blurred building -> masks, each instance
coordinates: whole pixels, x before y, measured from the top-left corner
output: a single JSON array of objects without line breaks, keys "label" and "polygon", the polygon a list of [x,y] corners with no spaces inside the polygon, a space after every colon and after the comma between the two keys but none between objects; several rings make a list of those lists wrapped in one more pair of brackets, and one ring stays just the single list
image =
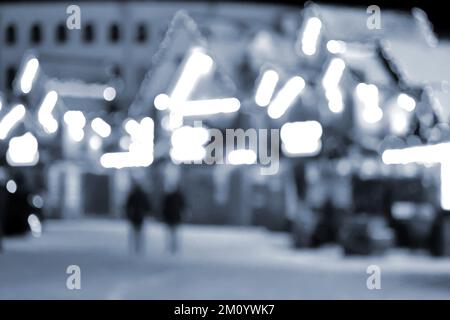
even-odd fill
[{"label": "blurred building", "polygon": [[[19,142],[39,147],[39,158],[21,170],[40,176],[47,201],[44,211],[50,217],[78,217],[91,214],[122,216],[123,203],[132,181],[139,181],[151,196],[158,212],[167,177],[177,176],[191,210],[188,222],[244,225],[255,224],[278,230],[300,230],[310,238],[296,237],[300,244],[339,241],[338,228],[347,229],[345,242],[353,245],[352,232],[359,229],[381,241],[373,246],[382,247],[393,243],[392,228],[414,229],[420,220],[430,230],[442,210],[448,210],[445,189],[448,183],[439,167],[443,160],[435,159],[423,167],[421,159],[408,163],[387,161],[383,152],[445,142],[450,136],[448,126],[448,43],[436,38],[425,12],[417,8],[407,11],[383,10],[381,29],[367,28],[367,8],[308,3],[302,8],[298,6],[196,2],[81,2],[81,29],[72,31],[66,27],[68,2],[0,4],[0,90],[5,97],[0,119],[14,113],[20,119],[0,137],[0,148],[5,154]],[[276,129],[280,130],[278,173],[272,176],[260,175],[257,151],[246,145],[235,153],[234,162],[226,165],[182,164],[174,170],[169,163],[184,160],[209,160],[202,154],[204,145],[211,137],[202,138],[207,127],[223,134],[228,129]],[[200,72],[199,78],[188,78],[178,100],[172,98],[186,69],[193,74]],[[178,118],[168,100],[187,105],[196,111]],[[5,170],[16,170],[14,161],[1,160]],[[192,139],[200,140],[200,157],[191,147]],[[219,152],[228,160],[231,154],[223,147]],[[426,197],[414,199],[413,192],[423,192]],[[404,192],[393,190],[396,185],[405,185]],[[217,109],[226,101],[228,109]],[[195,128],[197,121],[202,121],[202,128]],[[414,242],[424,244],[424,236]]]},{"label": "blurred building", "polygon": [[1,4],[0,17],[1,38],[0,63],[2,70],[0,77],[0,91],[10,93],[15,75],[20,66],[21,58],[26,51],[32,48],[56,55],[62,55],[71,59],[82,57],[99,58],[110,65],[110,75],[119,75],[125,80],[125,89],[120,98],[120,107],[127,107],[136,94],[138,88],[151,64],[152,57],[157,50],[169,26],[169,23],[177,11],[186,10],[200,25],[203,33],[217,43],[219,53],[232,50],[226,42],[226,34],[236,39],[240,32],[248,34],[263,28],[274,28],[282,22],[282,16],[291,12],[290,8],[281,6],[259,6],[257,11],[253,5],[192,2],[146,2],[142,1],[124,2],[114,1],[82,2],[78,4],[81,10],[81,29],[69,30],[66,26],[66,21],[69,16],[65,10],[74,3],[62,1],[48,3],[9,3]]}]

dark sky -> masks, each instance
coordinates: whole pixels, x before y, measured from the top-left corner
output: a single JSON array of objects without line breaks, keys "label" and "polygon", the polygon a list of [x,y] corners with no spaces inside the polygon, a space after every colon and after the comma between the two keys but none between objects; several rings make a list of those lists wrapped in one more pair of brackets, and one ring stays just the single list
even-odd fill
[{"label": "dark sky", "polygon": [[[325,0],[316,2],[349,4],[350,5],[368,6],[374,4],[380,6],[381,8],[410,9],[415,6],[424,9],[428,14],[430,19],[433,23],[436,32],[441,36],[450,36],[450,19],[448,16],[450,12],[445,6],[446,0],[365,0]],[[279,3],[289,4],[301,7],[306,2],[303,0],[207,0],[204,2],[242,2],[265,3],[270,3],[274,4]],[[0,0],[0,3],[5,2],[30,2],[37,3],[40,1],[20,0],[8,1]],[[86,1],[86,0],[72,0],[68,2],[74,3]],[[46,2],[60,2],[57,0],[47,0]],[[128,0],[114,0],[120,2],[124,2]],[[108,0],[99,0],[102,2]],[[88,1],[93,3],[94,0]],[[147,1],[145,0],[137,0],[140,1]],[[184,1],[182,0],[174,0],[177,1]],[[186,1],[193,1],[191,0],[183,0]],[[168,0],[164,0],[166,3]]]},{"label": "dark sky", "polygon": [[[342,4],[363,6],[376,5],[380,6],[381,9],[385,8],[400,9],[408,10],[414,7],[418,7],[426,11],[434,26],[436,32],[441,36],[450,36],[450,4],[448,11],[445,4],[445,0],[437,1],[439,0],[362,0],[324,0],[322,1],[318,0],[314,2],[317,2]],[[280,0],[276,1],[272,0],[259,0],[255,2],[278,3],[288,3],[294,5],[302,6],[307,1],[297,0]]]}]

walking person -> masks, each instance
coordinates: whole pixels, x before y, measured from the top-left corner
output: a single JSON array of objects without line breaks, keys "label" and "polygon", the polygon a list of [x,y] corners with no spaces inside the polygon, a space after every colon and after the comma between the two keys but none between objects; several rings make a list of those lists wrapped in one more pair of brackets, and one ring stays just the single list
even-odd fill
[{"label": "walking person", "polygon": [[173,254],[177,252],[179,248],[178,237],[178,228],[180,224],[182,219],[182,215],[185,205],[185,199],[180,189],[177,185],[173,190],[169,191],[165,196],[163,204],[163,219],[166,224],[167,228],[167,246],[169,251]]},{"label": "walking person", "polygon": [[0,254],[2,253],[3,249],[3,237],[4,221],[3,223],[4,217],[6,197],[6,188],[4,185],[4,181],[0,180]]},{"label": "walking person", "polygon": [[6,206],[7,195],[6,182],[6,172],[4,169],[0,169],[0,254],[2,253],[3,249],[3,238],[5,214]]},{"label": "walking person", "polygon": [[[3,222],[4,226],[3,229],[4,235],[23,235],[30,231],[28,220],[29,216],[33,211],[33,209],[29,203],[29,199],[31,194],[26,178],[20,171],[14,174],[12,179],[8,181],[6,189],[7,189],[5,205],[5,214]],[[9,188],[7,187],[9,182]]]},{"label": "walking person", "polygon": [[136,254],[139,254],[143,252],[144,240],[144,234],[143,230],[144,218],[145,213],[151,209],[150,203],[147,196],[140,186],[136,182],[131,189],[126,202],[126,214],[130,224],[130,231],[129,235],[130,245],[131,250]]}]

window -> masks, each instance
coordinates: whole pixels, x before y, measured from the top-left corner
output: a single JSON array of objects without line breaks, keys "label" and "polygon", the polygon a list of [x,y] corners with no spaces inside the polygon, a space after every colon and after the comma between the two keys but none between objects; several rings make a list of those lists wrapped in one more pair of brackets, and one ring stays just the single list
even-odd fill
[{"label": "window", "polygon": [[122,70],[120,66],[119,65],[115,65],[114,67],[113,65],[111,72],[113,77],[121,77],[122,75]]},{"label": "window", "polygon": [[115,113],[119,111],[120,111],[120,107],[115,103],[114,102],[110,102],[107,106],[107,112],[111,114],[111,113]]},{"label": "window", "polygon": [[111,25],[109,29],[109,41],[112,43],[117,43],[120,39],[120,31],[119,27],[117,23],[115,23]]},{"label": "window", "polygon": [[136,40],[136,42],[141,43],[142,43],[146,42],[148,38],[147,27],[144,23],[140,23],[137,27]]},{"label": "window", "polygon": [[30,35],[30,42],[33,44],[38,44],[42,42],[42,33],[40,24],[35,23],[31,28]]},{"label": "window", "polygon": [[93,42],[94,38],[94,27],[92,23],[87,23],[83,29],[84,30],[83,35],[83,40],[85,43],[89,43]]},{"label": "window", "polygon": [[17,68],[14,66],[9,66],[6,71],[6,76],[5,74],[6,82],[6,86],[8,90],[12,91],[13,89],[13,85],[15,77],[17,72]]},{"label": "window", "polygon": [[8,25],[5,31],[5,43],[9,45],[12,45],[16,43],[16,26],[13,24],[9,24],[11,25]]},{"label": "window", "polygon": [[63,43],[67,41],[67,32],[66,27],[63,23],[59,23],[56,29],[55,39],[57,43]]}]

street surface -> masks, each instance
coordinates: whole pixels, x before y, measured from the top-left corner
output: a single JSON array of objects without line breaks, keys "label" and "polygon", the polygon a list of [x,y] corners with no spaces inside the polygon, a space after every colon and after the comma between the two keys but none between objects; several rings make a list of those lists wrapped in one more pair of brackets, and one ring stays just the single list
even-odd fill
[{"label": "street surface", "polygon": [[[315,250],[295,250],[291,247],[288,235],[283,233],[273,233],[260,228],[208,226],[184,226],[181,232],[182,248],[180,255],[172,256],[166,251],[165,244],[166,236],[164,227],[157,222],[147,221],[145,254],[139,258],[128,251],[128,227],[123,221],[115,220],[86,219],[82,220],[48,221],[44,226],[44,232],[40,238],[30,236],[19,238],[9,238],[4,241],[4,252],[0,256],[0,299],[433,299],[450,299],[450,258],[440,259],[429,257],[425,253],[394,250],[382,256],[368,257],[343,257],[338,247],[326,247]],[[69,265],[78,265],[81,270],[81,290],[69,290],[66,286],[66,270]],[[366,284],[368,266],[374,264],[381,268],[381,290],[368,290]]]}]

